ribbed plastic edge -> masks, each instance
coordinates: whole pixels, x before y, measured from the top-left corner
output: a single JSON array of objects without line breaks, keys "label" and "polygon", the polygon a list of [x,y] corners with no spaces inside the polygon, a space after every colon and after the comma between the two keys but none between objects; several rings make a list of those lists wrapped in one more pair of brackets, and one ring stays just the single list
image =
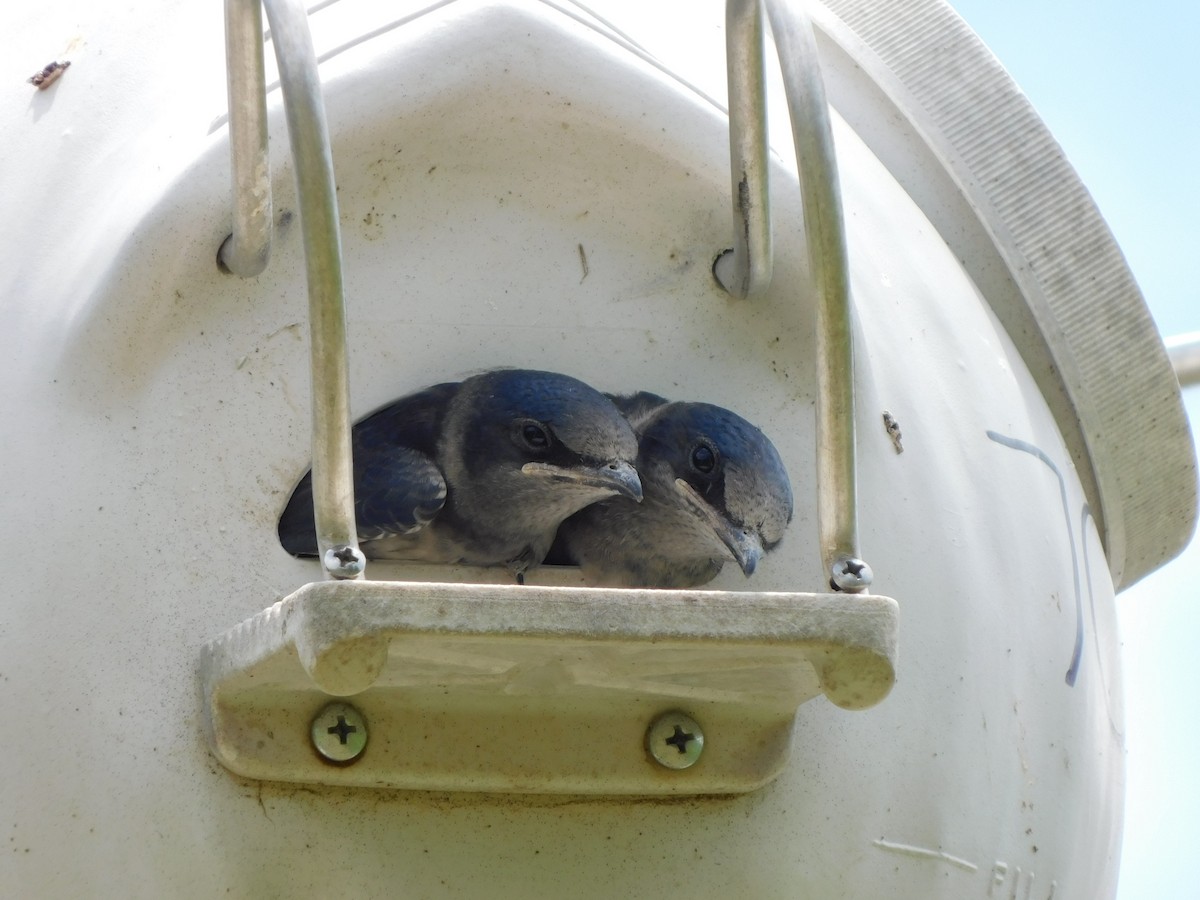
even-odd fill
[{"label": "ribbed plastic edge", "polygon": [[849,64],[827,66],[830,101],[911,194],[962,261],[1017,346],[1055,415],[1098,523],[1115,586],[1125,588],[1176,555],[1189,541],[1197,518],[1196,454],[1176,379],[1159,334],[1125,260],[1095,204],[1053,137],[1000,63],[950,6],[940,0],[828,0],[813,9],[824,52]]}]

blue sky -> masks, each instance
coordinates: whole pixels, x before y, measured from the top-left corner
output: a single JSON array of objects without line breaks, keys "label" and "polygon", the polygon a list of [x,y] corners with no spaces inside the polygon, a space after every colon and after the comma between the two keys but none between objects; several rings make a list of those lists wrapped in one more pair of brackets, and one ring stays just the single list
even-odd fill
[{"label": "blue sky", "polygon": [[[1136,4],[1099,0],[952,0],[954,6],[997,55],[1047,123],[1094,197],[1123,250],[1164,335],[1200,331],[1200,12],[1200,4],[1154,0]],[[1192,900],[1200,895],[1200,769],[1200,709],[1194,690],[1200,683],[1200,655],[1193,644],[1200,631],[1200,545],[1194,541],[1181,557],[1118,597],[1125,674],[1128,788],[1119,900]],[[1200,419],[1200,385],[1184,392],[1194,431]]]}]

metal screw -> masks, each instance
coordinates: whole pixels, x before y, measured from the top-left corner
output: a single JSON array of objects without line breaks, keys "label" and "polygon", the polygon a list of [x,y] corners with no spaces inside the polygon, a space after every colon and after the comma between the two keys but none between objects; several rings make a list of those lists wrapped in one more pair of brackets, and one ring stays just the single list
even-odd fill
[{"label": "metal screw", "polygon": [[830,586],[834,591],[852,593],[861,593],[873,582],[873,573],[869,565],[861,559],[849,557],[841,557],[832,564]]},{"label": "metal screw", "polygon": [[336,579],[347,580],[356,578],[365,571],[366,561],[365,556],[358,548],[347,545],[340,545],[327,550],[323,557],[323,564],[330,576]]},{"label": "metal screw", "polygon": [[652,758],[664,767],[677,770],[687,768],[695,764],[701,756],[704,745],[703,731],[695,720],[680,711],[672,711],[663,714],[653,721],[647,730],[645,738],[645,746]]},{"label": "metal screw", "polygon": [[365,749],[368,735],[365,719],[356,708],[344,702],[333,702],[321,709],[314,718],[311,725],[311,736],[314,747],[325,760],[335,764],[348,764],[355,761]]}]

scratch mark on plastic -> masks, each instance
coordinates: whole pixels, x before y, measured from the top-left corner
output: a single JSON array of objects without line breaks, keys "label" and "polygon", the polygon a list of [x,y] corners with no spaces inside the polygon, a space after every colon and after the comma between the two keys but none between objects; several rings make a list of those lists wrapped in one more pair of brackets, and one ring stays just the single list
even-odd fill
[{"label": "scratch mark on plastic", "polygon": [[1082,508],[1080,523],[1080,540],[1083,556],[1083,563],[1092,621],[1096,655],[1100,672],[1101,682],[1104,688],[1106,710],[1112,731],[1120,738],[1124,738],[1124,731],[1117,723],[1111,710],[1113,691],[1109,684],[1108,675],[1105,670],[1105,656],[1099,643],[1100,631],[1096,618],[1095,597],[1091,575],[1091,566],[1088,553],[1087,524],[1089,519],[1094,520],[1089,505],[1085,503]]},{"label": "scratch mark on plastic", "polygon": [[928,859],[949,863],[970,872],[978,871],[978,866],[964,859],[952,855],[943,851],[888,841],[883,839],[878,839],[873,842],[876,846],[889,851],[919,858]]},{"label": "scratch mark on plastic", "polygon": [[1076,634],[1073,652],[1065,677],[1067,685],[1074,687],[1082,660],[1083,638],[1083,615],[1080,576],[1080,570],[1065,481],[1058,467],[1044,451],[1032,444],[988,430],[986,434],[993,441],[1007,447],[1027,453],[1035,457],[1048,466],[1058,479],[1072,561],[1074,588],[1076,604]]}]

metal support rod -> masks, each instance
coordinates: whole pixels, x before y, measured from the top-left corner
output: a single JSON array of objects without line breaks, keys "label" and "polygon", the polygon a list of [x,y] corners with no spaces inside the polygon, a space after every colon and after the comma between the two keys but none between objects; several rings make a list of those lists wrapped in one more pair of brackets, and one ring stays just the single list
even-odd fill
[{"label": "metal support rod", "polygon": [[858,559],[854,370],[849,273],[836,157],[829,114],[812,25],[803,4],[781,0],[765,0],[780,61],[796,152],[802,196],[809,262],[817,293],[817,452],[818,526],[823,560],[830,573],[841,559]]},{"label": "metal support rod", "polygon": [[241,277],[252,277],[264,271],[269,259],[273,213],[271,192],[265,88],[262,8],[260,3],[243,0],[225,0],[225,18],[231,164],[233,176],[233,231],[219,249],[218,259],[227,270]]},{"label": "metal support rod", "polygon": [[1183,387],[1200,384],[1200,332],[1193,332],[1166,338],[1165,342],[1169,357],[1180,384]]},{"label": "metal support rod", "polygon": [[[331,152],[316,59],[302,0],[264,0],[277,60],[296,179],[299,213],[306,262],[309,303],[312,380],[312,479],[317,543],[327,576],[340,578],[361,578],[365,564],[357,543],[354,508],[348,369],[339,223]],[[230,53],[231,95],[241,61],[252,55],[242,47]],[[259,6],[259,0],[229,0],[233,17],[250,19],[240,7]],[[251,34],[244,28],[229,28],[229,33],[262,46],[261,20],[257,32]],[[266,96],[260,49],[254,91]],[[245,115],[246,105],[230,103],[231,129],[235,118]],[[270,183],[264,176],[265,208],[270,210]],[[239,194],[234,206],[248,201]]]},{"label": "metal support rod", "polygon": [[769,286],[772,273],[772,253],[768,182],[768,148],[763,49],[763,18],[760,0],[726,0],[726,36],[730,129],[731,191],[734,228],[734,248],[719,256],[714,266],[714,275],[730,294],[742,299],[759,294]]}]

